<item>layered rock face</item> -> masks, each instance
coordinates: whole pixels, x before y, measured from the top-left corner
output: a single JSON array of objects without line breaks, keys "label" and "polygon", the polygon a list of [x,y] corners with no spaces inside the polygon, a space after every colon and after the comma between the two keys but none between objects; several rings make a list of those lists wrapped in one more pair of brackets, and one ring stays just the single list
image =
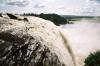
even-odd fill
[{"label": "layered rock face", "polygon": [[75,66],[74,64],[75,62],[73,61],[75,61],[72,56],[73,56],[71,51],[69,51],[70,46],[68,44],[64,44],[66,43],[64,39],[61,34],[61,30],[51,22],[49,21],[44,20],[40,18],[34,17],[27,17],[29,22],[25,21],[14,20],[14,19],[0,17],[0,66]]}]

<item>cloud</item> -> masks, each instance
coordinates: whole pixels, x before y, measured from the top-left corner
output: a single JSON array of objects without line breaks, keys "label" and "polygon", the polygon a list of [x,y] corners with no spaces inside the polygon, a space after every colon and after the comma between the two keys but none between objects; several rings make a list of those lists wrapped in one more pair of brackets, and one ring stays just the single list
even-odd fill
[{"label": "cloud", "polygon": [[30,1],[28,0],[0,0],[1,4],[11,5],[14,6],[12,5],[16,6],[19,6],[23,7],[28,5]]},{"label": "cloud", "polygon": [[[99,2],[96,0],[87,0],[86,4],[81,10],[81,14],[85,15],[89,15],[96,16],[100,15],[100,13],[99,10],[100,12],[99,5],[100,7],[100,2]],[[99,1],[100,1],[100,0],[99,0]]]},{"label": "cloud", "polygon": [[4,0],[0,0],[0,4],[2,4]]},{"label": "cloud", "polygon": [[24,6],[28,5],[28,3],[18,2],[9,2],[5,4],[10,5],[15,5],[20,6]]},{"label": "cloud", "polygon": [[34,8],[44,8],[45,6],[44,5],[36,4],[35,3]]},{"label": "cloud", "polygon": [[100,0],[89,0],[91,1],[95,1],[99,3],[100,3]]},{"label": "cloud", "polygon": [[100,4],[100,0],[76,0],[78,1],[74,0],[0,0],[0,11],[10,12],[14,12],[18,13],[23,12],[21,13],[26,12],[41,13],[54,13],[61,14],[66,15],[64,14],[71,15],[69,14],[76,15],[100,15],[100,10],[99,8]]}]

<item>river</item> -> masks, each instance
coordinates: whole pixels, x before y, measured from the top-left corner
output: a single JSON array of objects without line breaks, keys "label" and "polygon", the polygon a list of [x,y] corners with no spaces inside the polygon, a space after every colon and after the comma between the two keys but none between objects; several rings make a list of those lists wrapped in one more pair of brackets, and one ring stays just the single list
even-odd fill
[{"label": "river", "polygon": [[84,63],[83,63],[85,59],[89,54],[98,50],[100,50],[100,22],[98,22],[94,20],[92,20],[82,19],[82,20],[74,22],[74,24],[66,24],[61,26],[66,32],[66,36],[68,39],[68,40],[72,47],[74,51],[77,61],[78,61],[79,65],[84,65]]}]

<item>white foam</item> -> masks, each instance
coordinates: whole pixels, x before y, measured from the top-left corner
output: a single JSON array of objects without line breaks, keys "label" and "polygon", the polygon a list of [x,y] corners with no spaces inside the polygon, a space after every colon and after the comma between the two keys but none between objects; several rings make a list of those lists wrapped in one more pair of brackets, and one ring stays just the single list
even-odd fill
[{"label": "white foam", "polygon": [[80,19],[80,22],[73,24],[67,24],[62,26],[62,28],[64,28],[66,32],[66,36],[68,37],[70,38],[68,38],[73,49],[77,58],[78,63],[79,61],[80,66],[85,64],[83,63],[85,59],[89,54],[98,50],[100,50],[100,23],[88,21],[89,20],[83,20],[81,21]]}]

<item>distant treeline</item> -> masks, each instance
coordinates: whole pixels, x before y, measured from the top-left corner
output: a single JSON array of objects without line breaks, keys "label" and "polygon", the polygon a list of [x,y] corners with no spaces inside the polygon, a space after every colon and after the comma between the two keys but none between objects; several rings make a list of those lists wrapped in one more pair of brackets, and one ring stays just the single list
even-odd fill
[{"label": "distant treeline", "polygon": [[56,24],[57,25],[69,23],[67,19],[57,14],[42,14],[44,13],[39,14],[29,13],[25,13],[22,15],[27,16],[34,16],[39,17],[44,19],[49,20]]},{"label": "distant treeline", "polygon": [[63,17],[67,19],[69,20],[67,21],[76,21],[81,19],[85,19],[83,18],[87,19],[100,18],[100,16],[81,16],[69,15],[60,15]]}]

